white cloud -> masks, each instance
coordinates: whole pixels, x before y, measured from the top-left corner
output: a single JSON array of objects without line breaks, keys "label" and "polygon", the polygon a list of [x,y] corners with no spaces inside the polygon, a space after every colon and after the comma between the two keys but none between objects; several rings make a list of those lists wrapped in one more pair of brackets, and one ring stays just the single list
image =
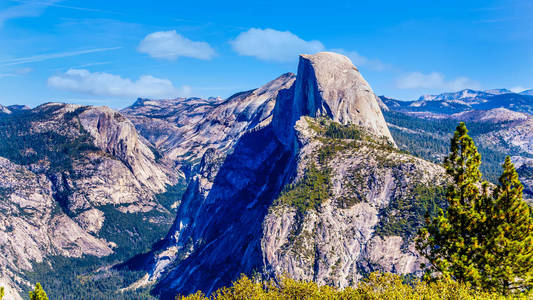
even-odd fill
[{"label": "white cloud", "polygon": [[92,49],[77,51],[65,52],[45,54],[19,58],[14,58],[0,61],[0,66],[7,66],[23,64],[43,61],[53,59],[74,56],[91,53],[102,52],[120,49],[122,47],[114,47],[112,48],[100,48]]},{"label": "white cloud", "polygon": [[157,78],[150,75],[143,75],[136,81],[113,74],[96,72],[91,72],[85,69],[71,69],[62,74],[50,77],[47,82],[49,86],[56,89],[92,95],[131,98],[137,97],[158,98],[173,98],[179,96],[188,96],[191,92],[189,87],[176,88],[170,80]]},{"label": "white cloud", "polygon": [[405,89],[433,89],[451,91],[456,91],[469,88],[472,89],[479,89],[480,85],[479,83],[470,79],[466,77],[458,77],[450,80],[446,80],[444,76],[440,73],[434,72],[426,74],[419,72],[413,72],[405,75],[397,80],[396,85],[398,88]]},{"label": "white cloud", "polygon": [[47,7],[54,5],[62,0],[49,0],[47,1],[16,1],[22,3],[17,5],[11,6],[5,9],[0,11],[0,27],[2,27],[5,22],[11,19],[26,17],[36,17],[41,15]]},{"label": "white cloud", "polygon": [[155,32],[148,35],[142,40],[137,48],[139,52],[147,54],[155,58],[161,58],[170,60],[174,60],[181,56],[182,57],[188,57],[206,60],[213,58],[216,54],[213,48],[208,43],[190,40],[179,34],[174,30],[170,31],[165,31]]},{"label": "white cloud", "polygon": [[315,40],[309,41],[305,41],[289,31],[279,31],[272,29],[262,29],[252,28],[247,31],[240,33],[235,39],[230,42],[234,50],[241,55],[256,57],[263,60],[282,62],[291,62],[296,60],[299,54],[311,54],[325,50],[324,45],[320,42]]},{"label": "white cloud", "polygon": [[355,51],[346,51],[342,49],[334,49],[331,51],[337,52],[344,55],[348,57],[356,67],[365,67],[372,70],[377,71],[383,71],[391,68],[390,66],[384,63],[377,59],[371,59],[361,55]]}]

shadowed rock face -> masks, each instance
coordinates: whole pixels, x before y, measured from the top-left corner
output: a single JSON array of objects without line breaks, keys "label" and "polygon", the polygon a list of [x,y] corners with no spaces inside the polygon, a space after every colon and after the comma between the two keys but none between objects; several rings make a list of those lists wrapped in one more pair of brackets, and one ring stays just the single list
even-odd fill
[{"label": "shadowed rock face", "polygon": [[322,52],[312,55],[300,55],[297,78],[293,87],[293,95],[283,95],[278,98],[274,112],[274,118],[273,122],[278,136],[283,143],[287,144],[291,143],[294,137],[289,135],[294,131],[290,130],[301,116],[309,116],[314,117],[325,116],[342,124],[354,124],[368,129],[373,135],[386,137],[393,145],[393,140],[380,109],[379,104],[374,93],[369,85],[349,59],[342,55],[329,52]]},{"label": "shadowed rock face", "polygon": [[[194,181],[185,197],[174,226],[175,232],[168,238],[172,241],[166,251],[159,254],[156,266],[171,265],[177,262],[176,267],[171,267],[162,274],[154,274],[162,276],[156,287],[156,291],[162,299],[173,299],[177,292],[185,294],[192,293],[199,289],[209,293],[233,280],[241,273],[249,274],[254,271],[261,271],[262,258],[261,247],[259,238],[262,234],[262,223],[272,201],[278,194],[294,163],[290,152],[275,139],[269,126],[263,129],[245,134],[236,145],[233,152],[222,161],[211,151],[205,153],[202,168],[203,172]],[[175,249],[175,256],[167,255]],[[202,192],[209,189],[204,198]]]}]

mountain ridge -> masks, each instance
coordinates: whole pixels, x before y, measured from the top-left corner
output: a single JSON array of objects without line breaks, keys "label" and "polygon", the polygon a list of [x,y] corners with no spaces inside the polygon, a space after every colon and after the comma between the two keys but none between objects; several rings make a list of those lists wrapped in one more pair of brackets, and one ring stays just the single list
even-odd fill
[{"label": "mountain ridge", "polygon": [[[368,272],[378,270],[408,274],[419,274],[421,261],[411,242],[427,211],[441,206],[447,177],[441,166],[406,153],[412,143],[425,143],[425,150],[432,151],[434,137],[445,156],[447,142],[457,121],[464,120],[471,124],[485,162],[487,150],[512,154],[520,174],[532,174],[533,143],[529,96],[512,93],[505,89],[479,91],[471,90],[428,96],[421,100],[405,102],[377,95],[348,58],[331,53],[301,56],[297,74],[286,73],[256,89],[237,93],[227,98],[182,98],[157,100],[141,98],[119,112],[109,108],[50,103],[31,109],[21,106],[0,107],[10,113],[0,113],[0,132],[9,141],[0,147],[0,181],[0,202],[10,223],[41,227],[53,242],[51,247],[23,253],[7,243],[12,228],[0,221],[0,244],[8,246],[12,261],[16,255],[30,268],[36,260],[51,264],[51,254],[76,257],[89,256],[114,257],[117,247],[110,242],[124,234],[135,236],[130,242],[118,245],[136,249],[138,255],[109,271],[114,272],[130,268],[145,275],[121,287],[124,293],[147,287],[163,299],[201,289],[207,293],[234,280],[240,273],[259,274],[266,279],[289,273],[294,277],[342,287],[354,284]],[[9,291],[27,285],[22,269],[12,265],[1,271],[3,281],[8,280]],[[153,230],[162,238],[145,254],[146,246],[135,248],[136,244],[147,244],[138,233]],[[12,134],[21,131],[34,133],[35,144],[24,144]],[[524,177],[526,194],[533,185],[532,178]],[[138,227],[137,219],[157,227]],[[87,276],[98,282],[105,272]],[[111,220],[135,220],[123,226]],[[48,245],[32,235],[33,244]],[[59,147],[49,141],[65,141]],[[405,118],[401,124],[393,118]],[[18,179],[11,174],[25,174]],[[180,191],[178,185],[187,185]]]}]

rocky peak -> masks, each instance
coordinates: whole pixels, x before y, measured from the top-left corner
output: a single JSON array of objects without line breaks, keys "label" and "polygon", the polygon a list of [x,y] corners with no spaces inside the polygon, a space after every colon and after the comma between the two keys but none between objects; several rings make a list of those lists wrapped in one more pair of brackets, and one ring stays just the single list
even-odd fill
[{"label": "rocky peak", "polygon": [[526,120],[531,118],[528,114],[514,111],[501,107],[488,110],[474,110],[458,113],[451,115],[451,117],[462,121],[487,122],[492,123],[496,123],[522,120]]},{"label": "rocky peak", "polygon": [[322,52],[312,55],[300,55],[297,78],[292,88],[292,93],[280,93],[275,109],[273,122],[278,136],[284,144],[290,144],[294,135],[293,127],[296,121],[302,116],[309,116],[313,117],[326,116],[342,124],[354,124],[366,128],[373,134],[387,138],[390,142],[394,143],[384,119],[374,92],[358,70],[346,56],[329,52]]},{"label": "rocky peak", "polygon": [[11,112],[8,108],[0,104],[0,113],[10,114]]}]

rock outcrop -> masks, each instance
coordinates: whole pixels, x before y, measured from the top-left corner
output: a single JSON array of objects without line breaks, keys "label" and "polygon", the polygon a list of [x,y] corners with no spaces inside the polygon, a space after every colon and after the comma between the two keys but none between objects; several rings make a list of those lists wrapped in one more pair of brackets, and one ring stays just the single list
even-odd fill
[{"label": "rock outcrop", "polygon": [[458,113],[451,115],[452,118],[463,121],[468,122],[476,122],[499,123],[525,120],[532,117],[529,114],[525,113],[516,112],[505,108],[496,108],[488,110],[475,110]]},{"label": "rock outcrop", "polygon": [[318,117],[323,116],[345,125],[352,124],[366,128],[376,135],[385,137],[389,142],[394,143],[380,109],[379,104],[374,93],[369,85],[348,58],[342,55],[330,52],[322,52],[312,55],[300,55],[297,78],[292,89],[292,93],[282,95],[276,103],[276,108],[274,114],[274,128],[281,141],[285,143],[291,143],[293,137],[288,135],[293,132],[292,128],[298,119],[302,116]]}]

